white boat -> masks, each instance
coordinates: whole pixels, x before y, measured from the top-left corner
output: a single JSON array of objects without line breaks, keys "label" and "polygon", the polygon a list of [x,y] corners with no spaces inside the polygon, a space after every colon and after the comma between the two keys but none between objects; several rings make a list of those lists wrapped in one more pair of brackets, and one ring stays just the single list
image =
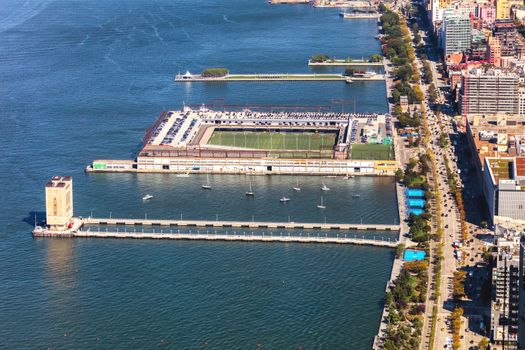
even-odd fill
[{"label": "white boat", "polygon": [[322,191],[328,191],[331,189],[328,187],[323,183],[323,186],[321,188]]},{"label": "white boat", "polygon": [[360,194],[353,194],[352,197],[357,198],[361,197],[360,196]]},{"label": "white boat", "polygon": [[299,185],[298,179],[296,182],[296,186],[293,187],[293,190],[296,191],[300,191],[301,189]]},{"label": "white boat", "polygon": [[145,201],[149,200],[153,198],[153,195],[146,194],[146,195],[142,197],[143,201]]},{"label": "white boat", "polygon": [[351,175],[350,178],[355,178],[355,175]]},{"label": "white boat", "polygon": [[290,198],[288,198],[284,196],[281,198],[280,197],[280,202],[286,202],[290,201]]},{"label": "white boat", "polygon": [[188,173],[185,173],[177,174],[176,177],[185,178],[190,177],[189,171]]},{"label": "white boat", "polygon": [[252,191],[252,187],[251,180],[249,186],[249,191],[248,191],[245,193],[247,197],[248,196],[254,196],[254,192]]},{"label": "white boat", "polygon": [[321,209],[325,209],[326,207],[323,202],[323,196],[321,196],[321,203],[317,205],[317,208]]},{"label": "white boat", "polygon": [[201,186],[203,188],[201,189],[206,189],[210,190],[212,189],[209,181],[209,174],[207,174],[207,180],[206,184],[205,184]]}]

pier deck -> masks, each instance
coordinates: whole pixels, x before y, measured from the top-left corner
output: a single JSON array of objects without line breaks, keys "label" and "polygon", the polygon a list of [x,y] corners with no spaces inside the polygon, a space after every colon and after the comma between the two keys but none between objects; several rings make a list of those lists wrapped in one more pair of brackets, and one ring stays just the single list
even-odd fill
[{"label": "pier deck", "polygon": [[398,243],[397,241],[393,241],[369,239],[340,237],[318,236],[277,235],[229,234],[203,234],[181,233],[134,232],[112,231],[100,231],[82,230],[67,232],[55,232],[47,230],[38,231],[36,230],[32,233],[36,237],[55,237],[78,238],[107,238],[138,239],[154,239],[183,240],[229,241],[273,242],[292,243],[317,243],[340,244],[367,245],[371,246],[395,248]]},{"label": "pier deck", "polygon": [[[223,77],[204,77],[200,75],[193,75],[189,76],[185,75],[176,75],[175,82],[224,82],[247,81],[286,81],[290,82],[297,81],[346,81],[347,77],[340,74],[230,74]],[[372,77],[367,77],[353,78],[353,80],[370,81],[384,80],[385,79],[384,75],[376,75]]]},{"label": "pier deck", "polygon": [[372,62],[360,60],[357,60],[347,61],[343,59],[334,59],[330,61],[320,62],[312,62],[310,59],[308,62],[308,66],[378,66],[383,67],[385,63],[381,62]]},{"label": "pier deck", "polygon": [[367,230],[390,231],[396,231],[400,230],[400,225],[378,224],[349,224],[327,223],[280,222],[268,222],[246,221],[223,221],[201,220],[181,220],[159,219],[138,219],[116,218],[81,218],[83,224],[108,225],[122,225],[145,226],[168,226],[191,227],[221,227],[244,228],[261,228],[284,229],[305,229],[328,230]]}]

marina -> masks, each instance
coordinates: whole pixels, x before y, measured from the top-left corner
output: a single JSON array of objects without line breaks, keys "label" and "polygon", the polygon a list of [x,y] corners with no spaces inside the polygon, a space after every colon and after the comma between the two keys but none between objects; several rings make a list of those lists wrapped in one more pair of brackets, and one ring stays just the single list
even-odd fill
[{"label": "marina", "polygon": [[[255,221],[252,215],[252,221],[226,220],[219,220],[217,215],[216,220],[182,220],[182,213],[180,220],[172,219],[160,219],[148,218],[146,213],[144,219],[115,217],[95,217],[91,215],[86,218],[73,216],[72,198],[73,194],[72,177],[55,176],[46,185],[46,206],[47,210],[46,225],[36,225],[36,218],[33,233],[34,237],[90,238],[122,238],[145,239],[198,240],[238,241],[316,243],[332,243],[370,245],[389,247],[394,247],[399,243],[397,239],[383,239],[380,234],[377,238],[368,234],[361,237],[352,237],[350,231],[401,232],[401,226],[397,224],[375,224],[333,223],[325,221],[324,223],[298,222],[289,220],[285,222],[271,221]],[[331,190],[324,182],[319,190],[324,193]],[[255,196],[250,180],[247,196]],[[323,194],[318,209],[326,209]],[[143,199],[152,200],[154,195],[146,195]],[[281,197],[280,202],[287,202],[291,198]],[[231,229],[231,233],[223,230],[214,231],[218,228]],[[51,206],[55,207],[53,215],[49,215]],[[234,229],[243,229],[242,233]],[[269,230],[278,230],[274,232]]]}]

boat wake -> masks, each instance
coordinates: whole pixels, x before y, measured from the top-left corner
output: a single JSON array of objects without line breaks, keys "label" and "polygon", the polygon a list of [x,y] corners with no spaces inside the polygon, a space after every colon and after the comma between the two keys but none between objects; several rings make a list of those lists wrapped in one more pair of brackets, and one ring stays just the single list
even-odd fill
[{"label": "boat wake", "polygon": [[20,6],[6,17],[0,20],[0,33],[15,27],[23,23],[37,15],[43,11],[54,0],[33,1],[35,0],[27,0]]},{"label": "boat wake", "polygon": [[235,24],[239,24],[239,22],[236,22],[231,20],[226,16],[228,15],[223,14],[223,17],[224,21],[230,23]]}]

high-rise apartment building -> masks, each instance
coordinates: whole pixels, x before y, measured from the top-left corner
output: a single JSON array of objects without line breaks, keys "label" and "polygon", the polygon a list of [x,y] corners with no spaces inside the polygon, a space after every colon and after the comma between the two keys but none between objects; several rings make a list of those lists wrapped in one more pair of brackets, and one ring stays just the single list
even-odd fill
[{"label": "high-rise apartment building", "polygon": [[512,9],[515,7],[523,6],[524,4],[523,0],[496,0],[496,19],[508,19],[512,18]]},{"label": "high-rise apartment building", "polygon": [[462,52],[470,48],[472,39],[472,31],[470,18],[466,15],[450,13],[445,13],[443,18],[442,33],[442,38],[441,42],[444,53],[447,55],[457,52]]},{"label": "high-rise apartment building", "polygon": [[498,69],[493,69],[485,70],[478,68],[464,73],[462,77],[462,82],[460,92],[460,103],[462,115],[466,116],[474,114],[518,114],[519,110],[518,93],[518,89],[519,77],[513,73],[505,73]]},{"label": "high-rise apartment building", "polygon": [[495,237],[495,246],[497,250],[495,255],[496,265],[493,269],[492,276],[492,284],[493,288],[491,308],[491,339],[495,348],[503,348],[509,350],[518,350],[518,337],[520,297],[519,278],[520,268],[520,244],[521,234],[510,233],[505,230],[505,236],[498,237],[498,228],[496,228]]},{"label": "high-rise apartment building", "polygon": [[511,1],[509,0],[496,0],[496,19],[509,19],[511,14],[510,12],[511,8]]}]

